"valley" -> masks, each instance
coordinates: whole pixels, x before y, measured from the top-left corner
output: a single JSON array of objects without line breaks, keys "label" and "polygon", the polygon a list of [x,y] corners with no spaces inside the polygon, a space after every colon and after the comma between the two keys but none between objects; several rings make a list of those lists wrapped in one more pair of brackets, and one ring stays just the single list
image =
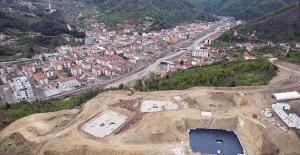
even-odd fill
[{"label": "valley", "polygon": [[300,151],[300,93],[300,42],[299,38],[300,4],[297,0],[257,1],[225,0],[105,0],[39,0],[12,1],[6,0],[0,1],[0,155],[58,155],[67,154],[75,155],[96,154],[113,155],[117,154],[128,155],[194,155],[199,154],[246,155],[297,155]]}]

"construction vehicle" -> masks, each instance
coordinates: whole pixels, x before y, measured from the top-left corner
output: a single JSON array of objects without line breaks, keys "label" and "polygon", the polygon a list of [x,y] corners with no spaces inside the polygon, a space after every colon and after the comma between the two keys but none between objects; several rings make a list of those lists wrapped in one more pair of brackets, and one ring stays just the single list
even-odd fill
[{"label": "construction vehicle", "polygon": [[132,96],[130,95],[134,94],[134,89],[132,88],[130,88],[128,92],[128,96]]}]

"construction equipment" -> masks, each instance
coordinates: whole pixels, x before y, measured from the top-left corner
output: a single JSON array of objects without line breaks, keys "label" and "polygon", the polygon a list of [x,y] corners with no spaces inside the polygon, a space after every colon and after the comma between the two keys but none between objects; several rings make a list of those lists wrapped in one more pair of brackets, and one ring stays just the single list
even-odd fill
[{"label": "construction equipment", "polygon": [[134,94],[134,89],[132,88],[130,88],[128,92],[128,96],[132,96],[130,95]]}]

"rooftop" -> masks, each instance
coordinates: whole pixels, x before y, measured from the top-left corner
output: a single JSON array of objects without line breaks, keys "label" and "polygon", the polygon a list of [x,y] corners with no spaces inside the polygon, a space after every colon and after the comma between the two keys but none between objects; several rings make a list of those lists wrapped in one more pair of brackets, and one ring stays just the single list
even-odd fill
[{"label": "rooftop", "polygon": [[69,77],[67,78],[59,79],[58,82],[61,83],[73,80],[75,80],[75,78],[73,77]]}]

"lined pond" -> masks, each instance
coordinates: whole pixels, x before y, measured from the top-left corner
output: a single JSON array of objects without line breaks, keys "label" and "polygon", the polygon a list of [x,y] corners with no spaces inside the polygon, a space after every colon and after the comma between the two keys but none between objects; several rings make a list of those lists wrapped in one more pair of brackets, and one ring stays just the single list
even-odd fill
[{"label": "lined pond", "polygon": [[237,136],[234,132],[225,130],[215,129],[190,129],[189,134],[190,141],[190,145],[194,153],[195,152],[199,152],[203,154],[213,154],[232,155],[239,155],[244,154],[244,150]]}]

